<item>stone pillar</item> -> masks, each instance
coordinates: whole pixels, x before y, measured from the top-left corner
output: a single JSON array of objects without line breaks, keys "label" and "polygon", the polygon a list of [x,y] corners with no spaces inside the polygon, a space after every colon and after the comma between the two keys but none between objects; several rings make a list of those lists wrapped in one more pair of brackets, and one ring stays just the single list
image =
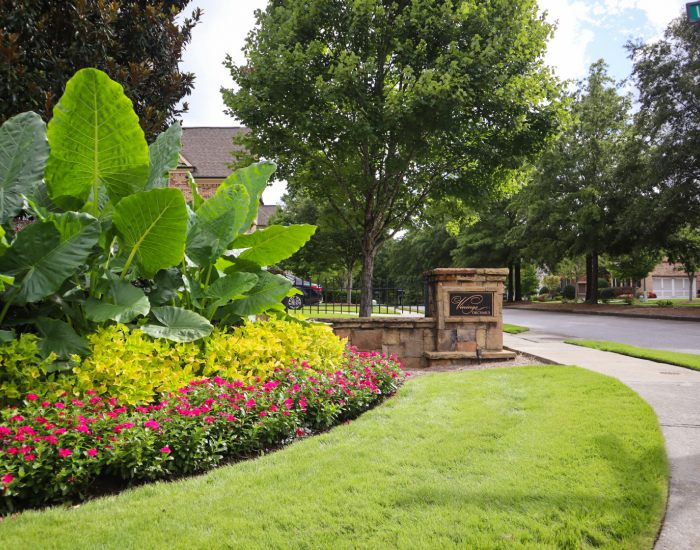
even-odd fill
[{"label": "stone pillar", "polygon": [[468,268],[434,269],[422,275],[428,278],[430,299],[429,316],[436,320],[435,351],[426,350],[425,354],[431,365],[442,365],[460,363],[472,363],[480,353],[483,359],[506,359],[516,356],[513,352],[503,350],[502,307],[503,283],[508,274],[508,269]]}]

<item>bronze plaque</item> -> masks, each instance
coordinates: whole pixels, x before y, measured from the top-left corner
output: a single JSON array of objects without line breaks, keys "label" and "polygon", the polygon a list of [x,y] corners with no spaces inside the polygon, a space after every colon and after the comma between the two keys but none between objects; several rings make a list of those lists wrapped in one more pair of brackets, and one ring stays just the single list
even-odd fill
[{"label": "bronze plaque", "polygon": [[488,316],[490,317],[494,315],[494,292],[449,292],[449,317],[472,316]]}]

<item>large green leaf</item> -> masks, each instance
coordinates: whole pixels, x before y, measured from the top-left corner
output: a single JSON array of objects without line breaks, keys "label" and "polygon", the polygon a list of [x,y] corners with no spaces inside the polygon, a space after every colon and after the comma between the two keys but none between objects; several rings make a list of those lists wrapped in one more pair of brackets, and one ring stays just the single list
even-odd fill
[{"label": "large green leaf", "polygon": [[68,81],[64,94],[54,109],[54,115],[48,126],[48,139],[52,150],[45,170],[49,195],[56,204],[66,209],[79,210],[92,195],[94,201],[99,195],[99,187],[103,186],[112,203],[116,204],[123,198],[143,189],[148,179],[149,156],[147,143],[131,102],[124,93],[121,85],[113,81],[104,73],[96,69],[82,69]]},{"label": "large green leaf", "polygon": [[292,286],[292,282],[287,278],[265,272],[260,272],[257,284],[242,298],[233,302],[232,304],[226,307],[226,311],[231,314],[242,317],[261,314],[266,310],[278,303],[284,298]]},{"label": "large green leaf", "polygon": [[176,307],[164,306],[165,307],[153,308],[151,312],[161,324],[149,324],[139,327],[142,331],[156,338],[164,338],[174,341],[189,342],[197,340],[211,333],[213,327],[206,319],[195,312]]},{"label": "large green leaf", "polygon": [[8,219],[18,215],[23,205],[23,199],[22,194],[27,195],[32,193],[42,180],[49,153],[49,147],[46,135],[46,126],[38,114],[31,112],[26,112],[11,118],[0,127],[0,224],[4,224]]},{"label": "large green leaf", "polygon": [[171,301],[179,298],[178,290],[183,286],[183,276],[181,270],[177,268],[168,268],[170,269],[160,271],[155,275],[154,280],[155,286],[148,295],[148,299],[152,306],[159,306]]},{"label": "large green leaf", "polygon": [[237,170],[222,182],[221,187],[225,188],[231,186],[242,184],[248,192],[249,199],[247,215],[242,226],[239,230],[239,233],[243,233],[249,229],[257,216],[259,203],[260,199],[270,177],[276,169],[276,165],[272,162],[267,161],[265,162],[255,163],[245,168]]},{"label": "large green leaf", "polygon": [[273,225],[261,230],[248,234],[239,236],[230,247],[234,249],[249,248],[237,257],[241,260],[249,260],[261,266],[272,265],[288,258],[300,249],[310,238],[316,230],[316,226],[305,225],[294,225],[286,227]]},{"label": "large green leaf", "polygon": [[258,278],[255,274],[249,273],[237,273],[223,277],[215,281],[204,293],[204,297],[214,301],[207,308],[215,308],[226,304],[234,298],[243,294],[251,289],[256,285]]},{"label": "large green leaf", "polygon": [[192,195],[192,205],[194,209],[198,209],[204,202],[204,200],[201,196],[198,191],[198,186],[196,182],[192,176],[190,172],[187,173],[188,179],[188,183],[190,187]]},{"label": "large green leaf", "polygon": [[64,211],[53,202],[48,195],[46,183],[42,181],[33,191],[31,195],[26,196],[30,209],[32,210],[35,218],[44,218],[48,217],[53,213],[63,213]]},{"label": "large green leaf", "polygon": [[200,206],[190,218],[190,225],[187,232],[187,240],[186,251],[188,256],[199,265],[214,262],[226,251],[229,244],[233,241],[246,220],[249,199],[247,191],[243,185],[233,185],[226,187],[220,187],[214,195]]},{"label": "large green leaf", "polygon": [[96,219],[86,214],[71,213],[53,215],[50,219],[35,222],[20,231],[10,247],[0,259],[0,273],[7,276],[14,276],[19,283],[19,291],[14,301],[19,305],[40,300],[56,292],[66,278],[73,275],[78,267],[84,263],[98,240],[100,233],[100,225]]},{"label": "large green leaf", "polygon": [[150,307],[150,303],[144,292],[127,281],[118,279],[115,275],[111,275],[112,279],[109,283],[107,296],[101,300],[91,297],[86,300],[83,307],[87,318],[95,322],[101,322],[112,320],[122,323],[129,323],[138,316],[148,314]]},{"label": "large green leaf", "polygon": [[150,278],[158,271],[178,264],[183,260],[187,230],[187,208],[183,194],[179,189],[170,188],[166,189],[155,189],[130,196],[122,200],[115,208],[113,223],[122,253],[127,255],[131,258],[136,257],[139,272],[144,276]]},{"label": "large green leaf", "polygon": [[51,352],[55,353],[58,360],[68,360],[73,355],[87,356],[90,352],[88,345],[66,322],[44,317],[36,320],[36,325],[42,338],[37,343],[41,356],[45,359],[49,356]]},{"label": "large green leaf", "polygon": [[176,122],[169,127],[166,131],[159,134],[157,138],[149,147],[149,156],[150,162],[148,174],[148,180],[144,190],[150,190],[156,188],[166,188],[168,184],[169,172],[177,167],[179,159],[179,153],[182,147],[181,143],[182,129],[180,123]]}]

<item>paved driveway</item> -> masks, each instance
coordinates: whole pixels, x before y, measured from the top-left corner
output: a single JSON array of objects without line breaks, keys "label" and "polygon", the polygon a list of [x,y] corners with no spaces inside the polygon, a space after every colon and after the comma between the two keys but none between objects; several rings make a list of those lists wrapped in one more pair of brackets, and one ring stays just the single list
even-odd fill
[{"label": "paved driveway", "polygon": [[647,348],[696,354],[700,354],[700,322],[671,321],[608,316],[521,310],[503,308],[504,323],[529,327],[532,333],[523,333],[521,337],[538,341],[559,337],[612,341]]}]

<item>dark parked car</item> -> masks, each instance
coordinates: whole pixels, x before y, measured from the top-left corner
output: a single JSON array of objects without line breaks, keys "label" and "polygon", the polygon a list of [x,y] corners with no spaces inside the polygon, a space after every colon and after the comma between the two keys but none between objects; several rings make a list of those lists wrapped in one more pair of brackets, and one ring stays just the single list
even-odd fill
[{"label": "dark parked car", "polygon": [[293,282],[293,287],[301,291],[302,295],[296,295],[284,299],[283,304],[290,309],[297,310],[305,306],[313,306],[321,304],[323,301],[322,286],[306,281],[291,274],[283,275]]}]

